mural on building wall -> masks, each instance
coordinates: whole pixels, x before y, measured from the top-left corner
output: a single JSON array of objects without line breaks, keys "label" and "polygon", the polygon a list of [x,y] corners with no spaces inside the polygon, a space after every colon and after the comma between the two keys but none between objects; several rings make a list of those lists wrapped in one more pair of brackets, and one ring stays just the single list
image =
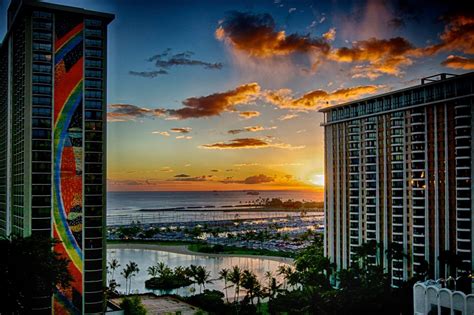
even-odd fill
[{"label": "mural on building wall", "polygon": [[71,15],[64,14],[55,16],[55,37],[54,78],[55,82],[54,97],[54,171],[53,188],[54,202],[53,206],[54,220],[54,236],[61,242],[55,246],[55,250],[70,261],[69,270],[73,278],[70,288],[57,288],[54,297],[54,314],[80,314],[82,310],[83,283],[83,253],[82,249],[83,215],[82,201],[83,145],[82,133],[83,117],[83,22],[82,18]]}]

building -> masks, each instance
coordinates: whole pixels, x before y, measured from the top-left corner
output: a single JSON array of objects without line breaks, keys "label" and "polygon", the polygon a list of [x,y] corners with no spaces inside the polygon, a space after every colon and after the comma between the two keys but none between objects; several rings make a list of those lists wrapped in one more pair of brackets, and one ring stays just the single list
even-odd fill
[{"label": "building", "polygon": [[34,313],[55,314],[103,313],[105,305],[103,291],[106,276],[105,259],[105,190],[106,102],[107,26],[113,19],[114,15],[29,0],[12,0],[8,10],[8,29],[0,48],[0,235],[37,236],[54,237],[61,241],[53,249],[70,260],[69,270],[73,277],[72,287],[67,290],[57,289],[53,297],[45,295],[35,299]]},{"label": "building", "polygon": [[428,283],[417,283],[414,285],[413,292],[414,314],[417,315],[469,315],[474,313],[474,294],[466,294],[458,290],[456,291],[441,287],[441,286],[433,281],[428,281]]},{"label": "building", "polygon": [[[458,76],[443,74],[422,79],[421,85],[411,87],[322,109],[324,114],[325,144],[325,254],[341,268],[350,267],[355,247],[368,242],[377,242],[381,247],[378,255],[370,257],[371,262],[381,264],[392,275],[392,284],[396,286],[420,271],[427,261],[430,267],[431,278],[446,277],[448,271],[438,258],[445,251],[451,251],[473,268],[473,215],[472,181],[474,169],[471,165],[474,148],[472,144],[474,111],[473,92],[474,72]],[[395,257],[389,261],[384,252],[395,243],[408,257]]]}]

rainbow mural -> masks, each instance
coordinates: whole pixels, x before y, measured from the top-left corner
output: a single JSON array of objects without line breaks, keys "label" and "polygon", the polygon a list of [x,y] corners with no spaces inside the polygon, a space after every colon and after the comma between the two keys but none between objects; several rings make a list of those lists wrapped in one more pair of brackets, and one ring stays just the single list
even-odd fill
[{"label": "rainbow mural", "polygon": [[69,271],[73,278],[70,289],[57,288],[54,295],[53,310],[54,314],[81,314],[83,297],[83,252],[82,248],[83,218],[83,184],[82,180],[83,168],[83,140],[82,135],[83,109],[83,20],[75,16],[66,14],[61,16],[56,16],[55,24],[54,63],[54,78],[55,82],[54,95],[54,124],[53,167],[53,236],[60,241],[55,247],[55,251],[69,260]]}]

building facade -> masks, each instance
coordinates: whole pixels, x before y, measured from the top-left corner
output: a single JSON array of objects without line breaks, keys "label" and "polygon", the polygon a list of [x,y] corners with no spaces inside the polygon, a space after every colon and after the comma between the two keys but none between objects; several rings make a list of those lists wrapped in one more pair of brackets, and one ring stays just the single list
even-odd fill
[{"label": "building facade", "polygon": [[[353,261],[354,249],[364,243],[375,242],[380,246],[379,254],[369,258],[372,264],[380,264],[392,275],[392,285],[397,286],[429,265],[432,278],[445,277],[448,271],[438,258],[445,250],[454,253],[473,268],[474,205],[472,180],[474,169],[471,164],[473,154],[474,120],[474,72],[462,75],[456,76],[444,74],[423,79],[421,85],[322,109],[324,114],[325,142],[325,254],[340,268],[348,268]],[[402,249],[406,257],[395,257],[389,260],[385,252],[394,245]]]},{"label": "building facade", "polygon": [[104,313],[105,304],[103,290],[106,278],[105,257],[105,208],[106,84],[107,26],[113,19],[114,15],[29,0],[13,0],[8,10],[8,30],[0,48],[0,235],[55,237],[59,241],[53,249],[69,260],[69,270],[73,278],[71,287],[67,289],[57,288],[52,298],[46,294],[35,299],[34,312],[48,314]]}]

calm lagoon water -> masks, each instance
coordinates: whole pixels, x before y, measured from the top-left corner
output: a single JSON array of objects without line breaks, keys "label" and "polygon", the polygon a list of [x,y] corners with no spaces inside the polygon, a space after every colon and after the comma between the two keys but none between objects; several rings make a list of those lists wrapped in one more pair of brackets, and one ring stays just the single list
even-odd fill
[{"label": "calm lagoon water", "polygon": [[[211,273],[211,279],[219,279],[218,272],[224,268],[229,269],[236,265],[243,269],[248,269],[254,272],[262,283],[265,281],[265,273],[270,270],[278,280],[282,280],[277,274],[277,270],[279,266],[284,264],[273,260],[258,258],[236,257],[213,257],[194,255],[180,254],[162,251],[139,249],[107,249],[107,256],[108,262],[115,257],[121,265],[115,272],[115,280],[120,284],[119,291],[125,291],[125,280],[120,274],[121,271],[129,261],[133,261],[137,263],[140,270],[138,274],[133,278],[132,282],[131,291],[140,293],[151,292],[158,294],[163,294],[167,293],[174,294],[178,294],[182,296],[193,295],[193,285],[169,291],[157,290],[149,290],[145,288],[145,281],[150,278],[146,271],[148,267],[162,261],[172,268],[179,266],[187,267],[192,264],[205,266]],[[206,284],[206,288],[211,290],[214,289],[224,292],[224,281],[217,280],[212,283]],[[229,287],[228,292],[230,297],[233,297],[234,289]],[[199,288],[197,284],[195,287],[196,293],[199,293]]]}]

